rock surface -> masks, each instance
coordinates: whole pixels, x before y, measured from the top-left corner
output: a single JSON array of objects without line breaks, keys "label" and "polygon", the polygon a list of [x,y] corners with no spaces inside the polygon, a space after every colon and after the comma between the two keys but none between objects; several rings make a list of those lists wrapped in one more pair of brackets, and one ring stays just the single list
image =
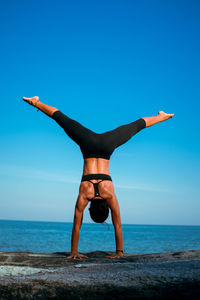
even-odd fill
[{"label": "rock surface", "polygon": [[200,250],[187,250],[189,251],[146,254],[141,255],[131,254],[125,254],[123,258],[119,259],[109,259],[104,256],[112,254],[111,252],[94,252],[86,253],[89,259],[77,260],[67,260],[66,257],[69,253],[38,254],[34,253],[24,253],[20,252],[10,253],[0,252],[0,299],[43,299],[89,299],[152,299],[200,299]]}]

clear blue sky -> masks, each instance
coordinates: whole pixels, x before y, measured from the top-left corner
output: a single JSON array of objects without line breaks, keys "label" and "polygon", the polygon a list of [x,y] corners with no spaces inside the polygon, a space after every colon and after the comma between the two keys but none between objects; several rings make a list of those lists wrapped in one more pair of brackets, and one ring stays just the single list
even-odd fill
[{"label": "clear blue sky", "polygon": [[[83,163],[80,151],[76,144],[70,140],[55,122],[22,101],[22,97],[38,95],[42,101],[58,108],[72,118],[77,120],[87,127],[98,132],[103,132],[133,121],[139,117],[155,115],[160,110],[175,114],[174,118],[144,130],[124,145],[116,150],[110,161],[110,168],[121,209],[122,222],[136,224],[181,224],[200,225],[200,190],[199,186],[200,148],[199,132],[200,68],[200,1],[157,1],[146,0],[130,1],[58,1],[11,1],[0,2],[1,56],[0,80],[1,84],[0,153],[0,219],[46,220],[53,221],[72,221],[74,208],[81,176]],[[90,222],[87,208],[83,221]]]}]

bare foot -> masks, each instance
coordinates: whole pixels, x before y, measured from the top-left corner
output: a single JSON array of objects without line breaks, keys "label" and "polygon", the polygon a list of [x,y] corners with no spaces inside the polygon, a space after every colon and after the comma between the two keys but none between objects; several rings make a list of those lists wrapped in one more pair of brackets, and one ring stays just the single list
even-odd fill
[{"label": "bare foot", "polygon": [[173,114],[168,114],[163,111],[159,111],[158,113],[160,117],[162,117],[163,120],[166,120],[173,117],[175,115]]},{"label": "bare foot", "polygon": [[35,97],[29,98],[23,97],[23,100],[31,105],[36,107],[36,105],[39,101],[39,97],[37,96],[33,96]]}]

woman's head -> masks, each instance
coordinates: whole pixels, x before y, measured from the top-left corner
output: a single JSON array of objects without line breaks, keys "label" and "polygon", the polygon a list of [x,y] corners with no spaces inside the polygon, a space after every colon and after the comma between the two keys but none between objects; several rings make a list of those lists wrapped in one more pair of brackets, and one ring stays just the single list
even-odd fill
[{"label": "woman's head", "polygon": [[109,208],[107,203],[105,199],[101,198],[99,199],[92,199],[91,202],[89,210],[90,211],[90,215],[93,221],[97,223],[103,223],[107,218],[109,214]]}]

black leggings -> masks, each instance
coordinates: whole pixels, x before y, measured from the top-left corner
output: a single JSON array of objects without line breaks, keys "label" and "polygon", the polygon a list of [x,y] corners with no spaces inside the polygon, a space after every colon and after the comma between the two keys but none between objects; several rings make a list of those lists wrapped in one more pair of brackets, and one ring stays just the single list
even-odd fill
[{"label": "black leggings", "polygon": [[103,158],[109,160],[111,155],[115,149],[126,142],[139,131],[146,127],[146,123],[144,119],[139,119],[129,124],[121,126],[113,130],[100,134],[98,134],[90,130],[83,126],[78,122],[71,119],[61,112],[57,111],[51,116],[64,130],[71,139],[79,145],[84,158],[89,158],[93,157],[98,158]]}]

